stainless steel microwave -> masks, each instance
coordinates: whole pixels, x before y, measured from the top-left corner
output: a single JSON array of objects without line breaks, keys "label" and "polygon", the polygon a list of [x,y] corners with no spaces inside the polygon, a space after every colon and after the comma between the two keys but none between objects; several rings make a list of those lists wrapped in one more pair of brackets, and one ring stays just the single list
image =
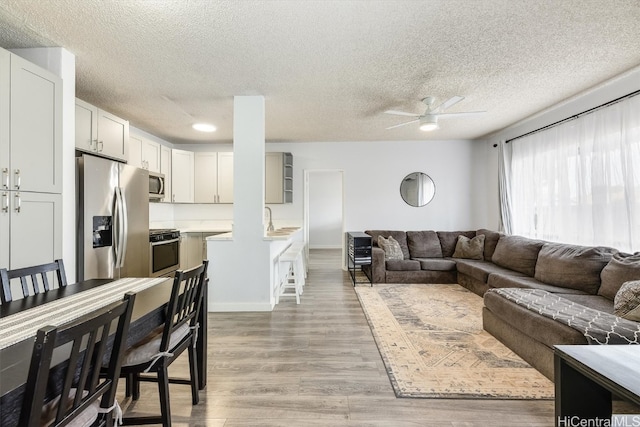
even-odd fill
[{"label": "stainless steel microwave", "polygon": [[149,201],[162,201],[165,196],[165,178],[164,174],[157,173],[153,172],[149,172]]}]

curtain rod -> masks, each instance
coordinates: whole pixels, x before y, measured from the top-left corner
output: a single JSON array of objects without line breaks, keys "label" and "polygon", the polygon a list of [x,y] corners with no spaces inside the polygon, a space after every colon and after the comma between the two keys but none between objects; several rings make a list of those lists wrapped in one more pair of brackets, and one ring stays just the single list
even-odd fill
[{"label": "curtain rod", "polygon": [[[640,94],[640,90],[636,90],[636,91],[620,97],[613,100],[589,109],[582,112],[558,121],[516,137],[506,140],[505,143],[509,143],[515,140],[559,125],[568,121],[573,120],[602,108],[606,107],[626,99]],[[496,144],[494,147],[498,146]]]}]

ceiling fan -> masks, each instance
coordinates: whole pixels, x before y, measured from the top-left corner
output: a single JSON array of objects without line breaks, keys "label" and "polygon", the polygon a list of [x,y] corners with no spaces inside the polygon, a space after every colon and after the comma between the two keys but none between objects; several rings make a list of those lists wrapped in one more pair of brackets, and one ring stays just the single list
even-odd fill
[{"label": "ceiling fan", "polygon": [[388,110],[383,113],[388,114],[415,117],[415,119],[392,126],[386,128],[387,130],[418,122],[420,123],[420,130],[427,131],[438,129],[438,119],[441,117],[445,118],[477,115],[485,113],[485,111],[457,112],[453,113],[446,113],[445,110],[451,107],[464,99],[462,96],[455,96],[440,104],[434,108],[435,98],[433,97],[425,97],[422,101],[427,107],[426,111],[422,114],[412,113],[394,110]]}]

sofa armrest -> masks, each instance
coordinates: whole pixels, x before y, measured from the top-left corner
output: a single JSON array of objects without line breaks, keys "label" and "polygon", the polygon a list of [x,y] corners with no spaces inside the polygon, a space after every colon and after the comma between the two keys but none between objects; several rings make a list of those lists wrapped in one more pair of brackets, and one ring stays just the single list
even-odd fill
[{"label": "sofa armrest", "polygon": [[372,263],[371,268],[372,278],[372,283],[386,283],[386,266],[384,250],[379,247],[372,247]]}]

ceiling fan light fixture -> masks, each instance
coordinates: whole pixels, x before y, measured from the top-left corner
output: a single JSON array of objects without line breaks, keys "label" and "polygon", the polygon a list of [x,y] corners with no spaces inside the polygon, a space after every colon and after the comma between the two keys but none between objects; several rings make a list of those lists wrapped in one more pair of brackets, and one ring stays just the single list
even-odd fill
[{"label": "ceiling fan light fixture", "polygon": [[437,117],[434,115],[426,115],[420,119],[420,124],[419,129],[426,132],[435,130],[439,128],[437,121]]},{"label": "ceiling fan light fixture", "polygon": [[192,126],[193,129],[201,132],[205,132],[209,133],[214,132],[218,129],[213,125],[208,123],[194,123]]}]

